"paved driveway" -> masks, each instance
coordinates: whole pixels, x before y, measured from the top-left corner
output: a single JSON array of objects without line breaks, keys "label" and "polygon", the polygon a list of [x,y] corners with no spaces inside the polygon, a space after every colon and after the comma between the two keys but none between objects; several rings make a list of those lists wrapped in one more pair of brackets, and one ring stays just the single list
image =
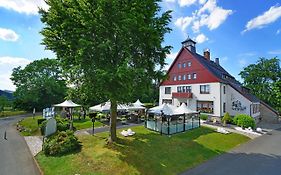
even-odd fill
[{"label": "paved driveway", "polygon": [[[15,117],[4,119],[0,119],[0,175],[38,175],[40,174],[38,169],[34,161],[25,141],[24,142],[24,138],[19,135],[17,131],[13,125],[21,118],[25,116],[20,116],[22,117]],[[8,140],[4,139],[4,134],[6,130],[7,135],[7,139]]]},{"label": "paved driveway", "polygon": [[264,135],[238,147],[230,152],[217,157],[188,171],[184,172],[183,175],[281,175],[281,129],[276,129]]}]

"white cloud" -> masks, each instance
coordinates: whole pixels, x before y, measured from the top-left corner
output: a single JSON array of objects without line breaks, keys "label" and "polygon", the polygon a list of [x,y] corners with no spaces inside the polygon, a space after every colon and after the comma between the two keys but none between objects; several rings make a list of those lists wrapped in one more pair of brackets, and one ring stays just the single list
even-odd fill
[{"label": "white cloud", "polygon": [[200,5],[201,4],[205,4],[206,2],[206,0],[199,0]]},{"label": "white cloud", "polygon": [[244,67],[249,63],[244,59],[239,59],[238,64],[239,62],[239,66],[243,68]]},{"label": "white cloud", "polygon": [[281,17],[281,6],[277,5],[270,7],[270,9],[262,14],[254,18],[247,22],[246,27],[245,25],[245,30],[242,31],[242,33],[243,33],[250,30],[257,28],[262,28],[269,24],[274,22],[279,18]]},{"label": "white cloud", "polygon": [[19,13],[24,13],[30,15],[37,15],[38,13],[38,7],[40,7],[44,9],[48,9],[48,5],[43,1],[45,0],[1,0],[0,3],[0,7],[7,8],[5,9],[13,10]]},{"label": "white cloud", "polygon": [[232,14],[234,12],[231,10],[224,9],[221,7],[217,6],[216,0],[208,0],[195,14],[195,19],[193,22],[192,28],[193,32],[197,33],[199,32],[201,27],[204,26],[206,26],[210,29],[208,30],[213,30],[219,27],[228,17],[228,16]]},{"label": "white cloud", "polygon": [[192,17],[186,16],[188,17],[181,17],[176,20],[175,25],[181,29],[182,31],[186,31],[184,30],[190,25],[192,21]]},{"label": "white cloud", "polygon": [[173,3],[177,1],[175,0],[164,0],[169,3]]},{"label": "white cloud", "polygon": [[276,35],[280,34],[281,30],[281,29],[279,29],[276,31]]},{"label": "white cloud", "polygon": [[270,51],[267,53],[274,55],[281,55],[281,48],[280,50],[276,50]]},{"label": "white cloud", "polygon": [[16,87],[15,87],[10,79],[12,73],[12,69],[16,67],[20,66],[24,67],[31,62],[31,61],[25,58],[14,57],[10,57],[6,56],[7,57],[0,57],[0,89],[3,90],[7,89],[8,90],[15,90]]},{"label": "white cloud", "polygon": [[189,6],[195,3],[196,3],[197,0],[178,0],[178,5],[179,3],[180,7]]},{"label": "white cloud", "polygon": [[166,55],[166,58],[173,60],[175,59],[178,53],[177,52],[173,52],[171,53]]},{"label": "white cloud", "polygon": [[199,43],[199,44],[204,42],[208,40],[208,38],[203,34],[199,34],[195,39],[196,42]]},{"label": "white cloud", "polygon": [[7,41],[17,41],[19,37],[19,35],[17,33],[10,29],[0,28],[0,39]]}]

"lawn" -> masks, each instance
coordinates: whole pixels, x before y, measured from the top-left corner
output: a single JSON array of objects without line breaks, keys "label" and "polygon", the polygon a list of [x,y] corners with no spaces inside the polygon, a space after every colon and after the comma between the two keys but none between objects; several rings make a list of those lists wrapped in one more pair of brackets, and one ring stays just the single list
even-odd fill
[{"label": "lawn", "polygon": [[24,130],[20,132],[22,134],[20,135],[26,136],[41,135],[37,121],[38,119],[42,119],[42,116],[35,116],[35,117],[36,118],[28,117],[24,119],[19,122],[19,125],[25,128]]},{"label": "lawn", "polygon": [[3,111],[1,112],[0,113],[0,119],[2,117],[6,117],[18,115],[25,114],[28,112],[24,111]]},{"label": "lawn", "polygon": [[94,136],[79,136],[79,140],[82,142],[83,146],[80,152],[58,157],[47,157],[41,153],[36,157],[45,175],[58,174],[62,175],[75,174],[87,175],[104,174],[116,175],[119,174],[135,174],[164,175],[177,174],[197,165],[205,161],[229,150],[242,143],[247,142],[249,138],[234,133],[226,135],[215,132],[211,129],[203,127],[168,137],[149,130],[141,126],[131,128],[137,133],[131,137],[123,137],[119,135],[120,130],[118,130],[118,134],[119,138],[117,143],[110,146],[106,145],[106,138],[108,137],[108,133],[100,133]]},{"label": "lawn", "polygon": [[[89,128],[93,127],[92,126],[92,122],[91,119],[88,118],[84,119],[80,119],[82,120],[74,119],[73,124],[74,127],[78,130]],[[98,121],[97,121],[95,121],[95,127],[100,127],[104,125],[100,122]]]},{"label": "lawn", "polygon": [[[20,133],[22,134],[20,135],[27,136],[42,135],[37,122],[38,119],[42,119],[42,116],[37,116],[33,119],[32,117],[28,117],[19,122],[20,125],[26,129]],[[80,119],[82,120],[74,119],[73,123],[74,127],[78,130],[87,128],[91,128],[92,126],[92,124],[91,119],[88,118],[84,119]],[[95,127],[100,127],[104,125],[101,122],[97,121],[95,123]]]}]

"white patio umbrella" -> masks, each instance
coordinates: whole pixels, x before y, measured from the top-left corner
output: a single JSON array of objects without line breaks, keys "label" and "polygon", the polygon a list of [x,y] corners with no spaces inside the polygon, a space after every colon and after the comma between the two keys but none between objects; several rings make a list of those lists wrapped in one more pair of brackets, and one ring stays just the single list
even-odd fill
[{"label": "white patio umbrella", "polygon": [[[96,105],[89,108],[91,111],[104,112],[109,112],[111,107],[111,102],[107,101],[107,102],[99,104],[100,105]],[[118,104],[117,106],[117,110],[119,111],[123,111],[128,110],[129,107],[127,105],[123,104]]]},{"label": "white patio umbrella", "polygon": [[162,114],[162,111],[164,115],[174,115],[174,111],[176,108],[175,106],[168,104],[165,103],[163,104],[162,105],[151,108],[148,110],[148,113],[161,114]]},{"label": "white patio umbrella", "polygon": [[185,114],[190,114],[199,113],[196,111],[194,111],[188,108],[185,103],[182,103],[181,106],[180,106],[174,110],[174,114],[176,115]]},{"label": "white patio umbrella", "polygon": [[82,106],[80,105],[75,103],[70,100],[65,100],[65,101],[59,104],[56,104],[53,106],[58,107],[69,107],[70,108]]},{"label": "white patio umbrella", "polygon": [[141,102],[140,102],[139,98],[134,104],[133,102],[133,105],[138,106],[143,106],[145,105]]}]

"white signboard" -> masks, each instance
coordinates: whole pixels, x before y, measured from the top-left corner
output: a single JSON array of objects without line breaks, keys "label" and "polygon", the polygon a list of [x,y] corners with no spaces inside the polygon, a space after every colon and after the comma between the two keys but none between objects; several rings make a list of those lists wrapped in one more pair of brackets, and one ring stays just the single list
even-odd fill
[{"label": "white signboard", "polygon": [[43,118],[47,119],[52,118],[56,115],[55,114],[54,107],[50,107],[52,108],[47,108],[43,109]]},{"label": "white signboard", "polygon": [[53,118],[49,118],[51,119],[48,119],[45,130],[45,137],[46,137],[56,132],[57,128],[57,124],[55,119]]}]

